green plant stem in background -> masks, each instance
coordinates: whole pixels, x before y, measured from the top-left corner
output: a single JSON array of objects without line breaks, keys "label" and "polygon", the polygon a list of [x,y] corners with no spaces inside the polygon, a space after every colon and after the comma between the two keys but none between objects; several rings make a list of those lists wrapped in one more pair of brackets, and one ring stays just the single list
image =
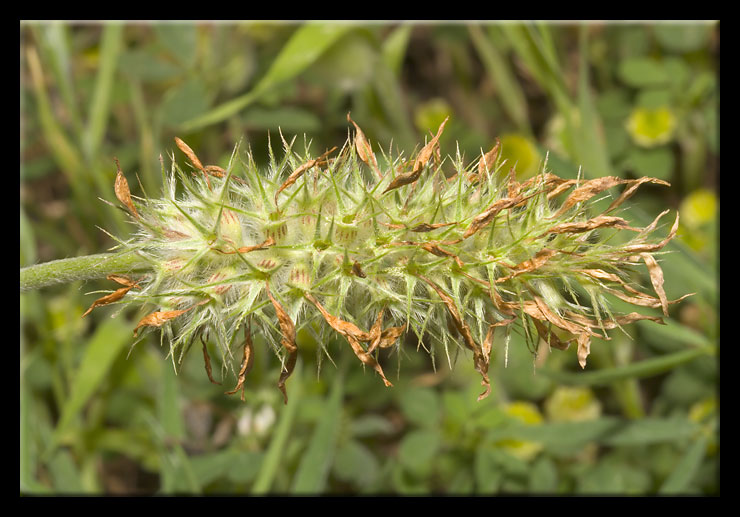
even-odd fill
[{"label": "green plant stem in background", "polygon": [[124,273],[134,270],[147,268],[148,263],[137,254],[130,252],[122,253],[107,253],[57,260],[20,269],[20,290],[25,291],[62,283],[66,283],[81,280],[88,280],[102,278],[108,275],[118,273]]}]

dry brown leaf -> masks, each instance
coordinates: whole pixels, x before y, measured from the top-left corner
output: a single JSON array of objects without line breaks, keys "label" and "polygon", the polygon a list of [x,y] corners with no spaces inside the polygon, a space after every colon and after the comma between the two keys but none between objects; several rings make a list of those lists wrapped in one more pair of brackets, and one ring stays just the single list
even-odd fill
[{"label": "dry brown leaf", "polygon": [[361,160],[369,166],[371,166],[379,178],[383,178],[378,166],[376,158],[372,150],[372,146],[360,128],[350,117],[350,112],[347,115],[347,120],[353,124],[356,130],[355,145],[357,153]]},{"label": "dry brown leaf", "polygon": [[312,159],[304,163],[294,170],[278,189],[275,194],[274,199],[277,207],[277,200],[280,193],[285,189],[293,184],[307,171],[317,165],[325,162],[328,155],[334,151],[337,147],[334,147],[326,152],[316,159]]},{"label": "dry brown leaf", "polygon": [[92,304],[82,316],[83,318],[89,314],[94,308],[102,306],[113,303],[121,299],[133,286],[122,287],[112,293],[95,300]]},{"label": "dry brown leaf", "polygon": [[486,178],[494,166],[501,147],[500,139],[496,137],[496,142],[492,149],[481,157],[478,164],[478,174],[476,180],[482,181],[485,176]]},{"label": "dry brown leaf", "polygon": [[139,288],[138,284],[126,276],[122,275],[111,274],[106,277],[107,279],[115,282],[126,287],[130,287]]},{"label": "dry brown leaf", "polygon": [[664,282],[664,276],[661,268],[653,256],[648,253],[641,253],[640,255],[646,264],[650,276],[651,282],[660,300],[663,313],[668,318],[668,302],[665,291],[663,286]]},{"label": "dry brown leaf", "polygon": [[490,393],[490,382],[487,374],[488,368],[488,362],[483,353],[481,347],[477,344],[473,338],[469,327],[461,316],[453,299],[439,286],[433,281],[422,275],[416,275],[422,280],[435,290],[445,305],[454,325],[455,329],[463,336],[465,344],[473,353],[475,367],[482,377],[482,384],[486,390],[478,396],[479,401],[487,397]]},{"label": "dry brown leaf", "polygon": [[266,240],[259,244],[251,246],[247,246],[241,247],[236,250],[230,251],[224,251],[218,248],[211,248],[211,250],[216,251],[223,254],[248,253],[254,251],[262,250],[266,249],[275,244],[275,241],[272,237],[268,237]]},{"label": "dry brown leaf", "polygon": [[207,350],[207,346],[201,334],[200,338],[202,343],[202,352],[203,352],[205,368],[210,382],[217,385],[222,384],[216,381],[215,381],[212,375],[212,371],[210,357]]},{"label": "dry brown leaf", "polygon": [[362,269],[360,265],[357,261],[354,261],[353,264],[352,269],[352,273],[356,276],[360,277],[361,278],[366,278],[367,276]]},{"label": "dry brown leaf", "polygon": [[438,141],[449,118],[448,116],[441,124],[436,135],[421,150],[414,161],[413,168],[411,172],[405,174],[401,174],[394,179],[384,191],[383,195],[389,191],[414,182],[418,179],[424,167],[432,156],[434,155],[435,149],[438,145]]},{"label": "dry brown leaf", "polygon": [[600,215],[589,220],[581,222],[563,223],[556,225],[537,237],[540,238],[548,234],[573,233],[583,233],[597,228],[606,227],[612,227],[636,231],[640,231],[628,225],[627,221],[623,218],[611,216]]},{"label": "dry brown leaf", "polygon": [[130,212],[136,217],[139,218],[139,214],[138,214],[131,198],[130,190],[126,179],[122,172],[118,159],[114,158],[117,168],[117,173],[114,185],[115,194],[118,200],[125,205]]},{"label": "dry brown leaf", "polygon": [[[662,249],[669,241],[675,237],[679,227],[679,215],[677,211],[675,222],[668,235],[663,241],[655,244],[643,244],[645,243],[627,245],[620,248],[616,253],[623,254],[637,254],[645,252],[653,252]],[[642,233],[645,233],[644,229]]]},{"label": "dry brown leaf", "polygon": [[134,330],[134,336],[137,337],[139,328],[147,326],[159,327],[165,323],[189,311],[196,306],[192,306],[184,310],[162,311],[157,311],[150,314],[141,319]]},{"label": "dry brown leaf", "polygon": [[298,348],[296,342],[296,336],[295,327],[290,317],[281,305],[273,296],[269,288],[269,282],[266,280],[266,292],[276,312],[282,335],[281,344],[285,347],[288,352],[288,357],[284,368],[281,373],[278,383],[278,387],[283,394],[285,405],[288,401],[285,384],[286,380],[292,373],[296,364]]},{"label": "dry brown leaf", "polygon": [[515,271],[507,276],[496,279],[496,283],[501,283],[519,275],[537,270],[550,260],[550,259],[559,252],[553,249],[545,248],[537,252],[533,258],[524,261],[511,268]]},{"label": "dry brown leaf", "polygon": [[561,350],[566,350],[569,346],[573,339],[570,339],[564,342],[553,331],[548,329],[540,320],[532,319],[533,322],[541,339],[548,343],[548,346],[557,348]]},{"label": "dry brown leaf", "polygon": [[458,224],[454,222],[449,223],[433,223],[435,224],[422,223],[410,229],[412,230],[410,231],[419,233],[424,232],[428,232],[440,228],[448,226]]},{"label": "dry brown leaf", "polygon": [[[244,352],[243,358],[238,376],[238,381],[236,387],[232,390],[225,393],[231,396],[241,389],[241,400],[245,401],[245,380],[252,367],[254,358],[253,351],[253,344],[251,338],[251,321],[248,327],[245,327],[245,341],[243,350]],[[284,395],[286,402],[287,400],[284,389],[281,389]]]},{"label": "dry brown leaf", "polygon": [[670,183],[656,178],[648,177],[642,177],[638,179],[630,181],[628,186],[621,194],[618,198],[614,200],[604,212],[607,213],[616,208],[633,195],[640,185],[649,182],[666,186],[670,186]]},{"label": "dry brown leaf", "polygon": [[366,333],[350,322],[341,319],[331,314],[309,293],[303,294],[321,313],[327,323],[336,331],[345,337],[349,343],[355,354],[363,363],[373,368],[381,377],[386,387],[391,387],[392,385],[385,376],[382,368],[372,355],[364,350],[359,341],[372,341],[372,333]]},{"label": "dry brown leaf", "polygon": [[577,353],[579,364],[582,368],[582,369],[586,367],[586,360],[590,352],[590,346],[591,338],[589,334],[584,332],[578,335],[577,342],[578,348]]},{"label": "dry brown leaf", "polygon": [[270,290],[268,281],[266,281],[265,286],[266,292],[276,312],[283,337],[281,343],[285,348],[291,352],[297,350],[295,327],[290,317],[279,302],[274,298]]},{"label": "dry brown leaf", "polygon": [[473,218],[470,225],[463,235],[463,240],[474,234],[491,222],[497,214],[503,210],[511,208],[525,200],[522,196],[514,196],[501,199],[495,202],[479,215]]},{"label": "dry brown leaf", "polygon": [[194,152],[184,141],[177,137],[174,137],[174,140],[178,148],[186,155],[193,165],[199,170],[203,171],[204,167]]},{"label": "dry brown leaf", "polygon": [[618,177],[611,176],[608,176],[585,181],[582,185],[574,190],[563,203],[559,210],[550,218],[556,218],[562,214],[577,203],[585,201],[597,194],[601,192],[617,185],[630,182],[630,180],[626,180]]}]

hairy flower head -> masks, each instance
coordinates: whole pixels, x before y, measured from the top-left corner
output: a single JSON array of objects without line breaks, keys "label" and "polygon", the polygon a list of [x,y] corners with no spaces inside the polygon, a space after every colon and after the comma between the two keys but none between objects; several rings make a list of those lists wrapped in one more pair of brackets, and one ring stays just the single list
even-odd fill
[{"label": "hairy flower head", "polygon": [[[284,156],[279,162],[273,154],[266,175],[258,171],[250,152],[235,148],[227,169],[203,165],[193,150],[179,138],[175,143],[193,166],[190,173],[179,166],[173,154],[170,172],[163,167],[164,193],[160,199],[132,198],[120,167],[114,190],[139,230],[120,246],[139,255],[152,266],[146,275],[112,278],[122,286],[90,307],[114,303],[146,304],[150,311],[135,327],[136,336],[160,326],[175,361],[198,339],[202,341],[208,374],[212,381],[205,341],[216,341],[226,364],[239,365],[237,390],[242,389],[254,354],[251,336],[261,334],[283,363],[278,385],[287,399],[285,384],[297,360],[296,332],[306,329],[324,348],[333,334],[347,343],[362,363],[374,370],[386,386],[391,386],[379,361],[385,349],[399,347],[403,334],[412,333],[423,343],[449,350],[459,345],[469,352],[484,389],[479,399],[490,393],[488,369],[495,328],[518,325],[532,342],[540,338],[560,350],[575,342],[581,366],[585,366],[592,337],[608,339],[607,330],[641,319],[662,320],[637,313],[617,314],[610,309],[608,295],[638,306],[668,309],[661,269],[653,255],[677,234],[678,214],[666,238],[658,240],[651,237],[665,211],[645,228],[635,228],[614,212],[642,183],[668,184],[656,178],[627,179],[608,177],[589,180],[562,179],[546,169],[523,182],[500,156],[500,143],[466,166],[461,157],[441,159],[439,140],[447,120],[411,158],[378,156],[358,125],[348,117],[356,134],[341,150],[332,149],[314,158],[296,153],[294,143],[283,140]],[[633,285],[628,270],[642,262],[647,266],[655,296]],[[622,190],[602,214],[593,213],[596,197],[619,186]],[[627,232],[632,238],[618,242],[609,237],[615,232]]]}]

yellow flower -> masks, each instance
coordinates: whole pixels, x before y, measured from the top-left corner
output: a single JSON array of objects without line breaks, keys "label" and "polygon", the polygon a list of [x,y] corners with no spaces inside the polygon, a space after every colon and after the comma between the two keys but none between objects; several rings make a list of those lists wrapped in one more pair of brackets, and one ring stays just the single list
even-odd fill
[{"label": "yellow flower", "polygon": [[583,421],[597,419],[601,414],[601,405],[590,389],[582,387],[567,387],[563,386],[556,389],[548,398],[545,403],[545,410],[549,420],[554,421]]},{"label": "yellow flower", "polygon": [[626,128],[634,141],[639,145],[645,147],[653,147],[667,143],[672,139],[677,123],[676,115],[667,107],[663,107],[652,109],[638,107],[633,110],[628,119],[626,124]]},{"label": "yellow flower", "polygon": [[[529,402],[519,401],[508,404],[503,411],[512,418],[526,425],[540,425],[544,419],[537,406]],[[499,441],[496,445],[514,456],[525,461],[531,460],[543,449],[543,445],[537,442],[509,439]]]}]

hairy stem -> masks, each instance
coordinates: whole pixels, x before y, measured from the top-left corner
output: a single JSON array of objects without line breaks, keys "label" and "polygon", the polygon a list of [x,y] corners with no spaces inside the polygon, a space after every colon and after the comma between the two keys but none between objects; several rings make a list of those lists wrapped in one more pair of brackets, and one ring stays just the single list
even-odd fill
[{"label": "hairy stem", "polygon": [[120,253],[107,253],[64,259],[35,265],[20,269],[20,291],[25,291],[62,283],[66,283],[75,281],[102,278],[108,275],[125,273],[135,270],[145,269],[150,266],[142,257],[132,252],[124,252]]}]

